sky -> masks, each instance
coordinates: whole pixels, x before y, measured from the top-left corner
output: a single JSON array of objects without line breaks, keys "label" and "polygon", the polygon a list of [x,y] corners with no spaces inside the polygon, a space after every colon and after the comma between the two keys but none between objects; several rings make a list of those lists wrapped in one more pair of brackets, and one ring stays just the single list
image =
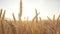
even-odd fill
[{"label": "sky", "polygon": [[[40,11],[39,17],[41,17],[43,19],[47,19],[47,17],[48,15],[51,19],[55,13],[56,17],[57,18],[60,13],[60,0],[22,0],[23,6],[23,12],[22,19],[24,19],[24,17],[29,17],[30,21],[35,15],[35,9],[37,9],[38,14]],[[17,20],[18,18],[18,16],[20,4],[20,0],[0,0],[0,9],[3,8],[1,9],[6,10],[6,12],[5,17],[11,19],[13,19],[12,14],[13,12]]]}]

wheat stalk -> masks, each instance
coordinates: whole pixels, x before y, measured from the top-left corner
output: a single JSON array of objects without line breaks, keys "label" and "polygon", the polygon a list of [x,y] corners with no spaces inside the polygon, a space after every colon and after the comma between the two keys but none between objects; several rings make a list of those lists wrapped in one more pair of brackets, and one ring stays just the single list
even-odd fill
[{"label": "wheat stalk", "polygon": [[35,9],[36,15],[36,24],[38,21],[37,10],[38,9]]},{"label": "wheat stalk", "polygon": [[4,12],[2,16],[2,20],[4,20],[6,11],[5,9]]},{"label": "wheat stalk", "polygon": [[[4,25],[5,19],[4,21],[5,14],[5,10],[2,16],[1,14],[2,17],[1,20],[2,18],[1,23],[2,29],[2,33],[5,34]],[[2,10],[1,9],[1,11],[2,11]]]},{"label": "wheat stalk", "polygon": [[55,23],[55,15],[53,15],[53,23]]},{"label": "wheat stalk", "polygon": [[16,19],[14,13],[12,13],[14,21],[15,25],[16,23]]},{"label": "wheat stalk", "polygon": [[0,19],[2,14],[2,9],[0,9]]},{"label": "wheat stalk", "polygon": [[52,23],[53,22],[47,15],[48,20]]}]

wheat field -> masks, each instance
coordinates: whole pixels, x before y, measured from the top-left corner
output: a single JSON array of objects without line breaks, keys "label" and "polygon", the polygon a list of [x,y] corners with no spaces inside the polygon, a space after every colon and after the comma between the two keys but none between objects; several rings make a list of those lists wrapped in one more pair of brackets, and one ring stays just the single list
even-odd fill
[{"label": "wheat field", "polygon": [[[57,19],[55,19],[55,15],[53,15],[53,19],[51,19],[47,16],[48,20],[42,20],[41,17],[38,17],[39,13],[37,13],[37,10],[35,9],[36,14],[35,17],[30,21],[28,19],[24,21],[20,18],[19,17],[21,17],[20,15],[18,15],[19,16],[18,18],[20,19],[18,21],[16,20],[14,13],[12,15],[14,20],[13,21],[12,20],[7,20],[5,19],[5,13],[6,11],[3,12],[3,10],[2,9],[0,9],[0,34],[60,34],[60,27],[59,26],[60,26],[60,19],[59,18],[60,18],[60,14]],[[38,19],[39,18],[39,20]],[[3,13],[2,12],[3,12]]]},{"label": "wheat field", "polygon": [[[16,20],[14,13],[12,13],[12,16],[13,16],[13,20],[7,20],[5,19],[5,13],[6,13],[6,10],[3,11],[3,9],[0,9],[0,34],[60,34],[60,14],[57,19],[55,19],[55,15],[53,15],[53,19],[49,18],[47,15],[48,20],[42,20],[41,17],[38,17],[38,15],[40,14],[40,12],[39,13],[37,13],[37,9],[35,9],[35,13],[36,15],[34,16],[34,18],[31,20],[29,21],[27,16],[27,20],[23,20],[21,18],[22,17],[22,0],[20,4],[20,13],[18,14],[18,18],[19,20]],[[38,19],[39,18],[39,19]]]}]

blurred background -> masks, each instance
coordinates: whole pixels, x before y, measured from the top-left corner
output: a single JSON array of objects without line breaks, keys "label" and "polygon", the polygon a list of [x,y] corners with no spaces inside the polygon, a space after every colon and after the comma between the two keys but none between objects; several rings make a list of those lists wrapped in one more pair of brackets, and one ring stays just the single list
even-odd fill
[{"label": "blurred background", "polygon": [[[35,7],[37,10],[37,12],[40,12],[39,16],[43,19],[47,19],[47,17],[48,15],[51,19],[55,13],[56,17],[57,19],[57,17],[60,13],[60,0],[22,0],[23,6],[23,12],[22,19],[25,19],[23,18],[28,16],[30,21],[35,15]],[[17,20],[18,20],[18,14],[20,10],[19,6],[20,8],[20,0],[0,0],[0,9],[3,8],[1,9],[6,10],[6,14],[5,17],[11,19],[13,19],[12,14],[13,13],[14,13]]]}]

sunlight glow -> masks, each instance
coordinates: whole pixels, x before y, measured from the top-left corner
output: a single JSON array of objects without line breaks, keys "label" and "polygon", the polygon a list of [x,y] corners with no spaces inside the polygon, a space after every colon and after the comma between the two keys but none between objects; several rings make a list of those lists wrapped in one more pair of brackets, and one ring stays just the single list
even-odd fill
[{"label": "sunlight glow", "polygon": [[[22,20],[24,20],[24,17],[28,17],[29,18],[29,20],[32,20],[35,15],[35,8],[37,9],[37,12],[40,12],[40,14],[38,15],[38,17],[41,17],[42,19],[47,19],[47,16],[49,16],[51,19],[54,14],[59,15],[59,12],[55,12],[60,10],[55,9],[56,7],[55,8],[53,7],[52,9],[51,6],[48,4],[48,6],[47,6],[47,3],[44,3],[44,1],[43,0],[35,0],[35,1],[33,0],[33,1],[32,0],[30,1],[30,0],[27,1],[27,0],[26,1],[23,0],[23,4],[22,4],[23,7],[22,8],[24,9],[22,11],[24,12],[22,13]],[[19,13],[20,9],[19,10],[20,2],[19,2],[20,0],[15,0],[14,3],[13,2],[8,2],[8,0],[6,0],[6,2],[5,3],[6,3],[6,5],[4,3],[3,6],[1,5],[1,7],[2,9],[6,10],[6,15],[5,16],[6,18],[13,19],[12,13],[14,13],[14,14],[17,20],[18,20],[18,13]],[[7,3],[9,3],[8,5]],[[54,8],[54,10],[53,9]],[[58,17],[56,16],[56,17]],[[12,0],[11,1],[12,1]],[[31,2],[32,1],[32,2]],[[5,6],[4,6],[5,5]],[[54,10],[55,10],[55,11]],[[53,11],[54,11],[54,12]]]}]

